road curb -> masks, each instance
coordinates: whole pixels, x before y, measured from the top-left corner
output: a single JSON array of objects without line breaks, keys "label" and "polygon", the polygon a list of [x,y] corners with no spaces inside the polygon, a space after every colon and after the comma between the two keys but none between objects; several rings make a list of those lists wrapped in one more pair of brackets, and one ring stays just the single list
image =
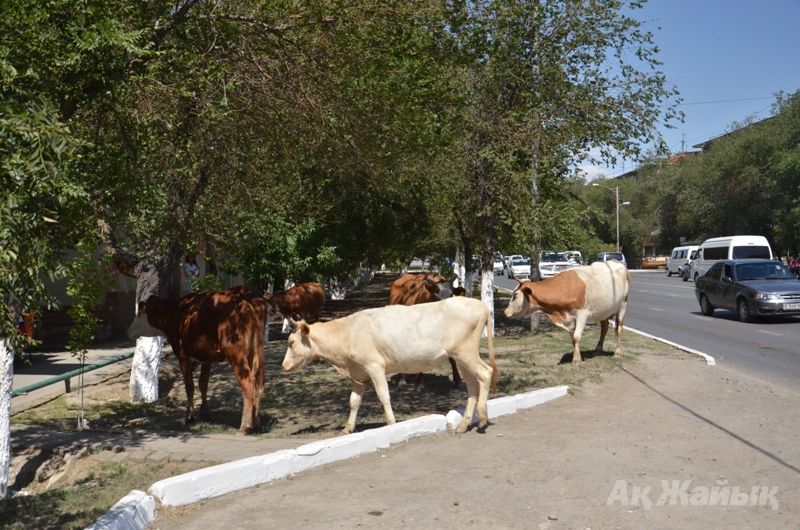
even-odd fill
[{"label": "road curb", "polygon": [[703,358],[708,366],[716,366],[716,362],[714,357],[699,351],[660,337],[623,325],[623,329],[666,344],[691,354],[697,355]]},{"label": "road curb", "polygon": [[138,530],[146,528],[154,519],[155,513],[155,501],[153,497],[139,490],[133,490],[124,497],[94,523],[86,528],[86,530],[104,530],[108,529],[119,530]]},{"label": "road curb", "polygon": [[[546,402],[566,395],[569,387],[566,384],[561,386],[551,387],[532,391],[525,393],[502,397],[488,400],[487,405],[487,412],[490,419],[501,416],[514,413],[520,410],[531,408]],[[449,411],[446,416],[447,426],[454,429],[463,418],[464,406]],[[471,425],[478,423],[477,410],[473,415]]]},{"label": "road curb", "polygon": [[[322,465],[352,458],[387,448],[412,439],[446,431],[451,420],[461,421],[463,406],[460,411],[452,410],[446,415],[429,415],[370,430],[312,442],[293,449],[287,449],[201,469],[155,482],[148,490],[149,494],[135,490],[116,504],[86,530],[140,530],[146,528],[155,519],[155,500],[166,506],[186,505],[287,477]],[[542,404],[567,394],[568,386],[563,385],[489,400],[487,406],[490,418],[506,415]]]}]

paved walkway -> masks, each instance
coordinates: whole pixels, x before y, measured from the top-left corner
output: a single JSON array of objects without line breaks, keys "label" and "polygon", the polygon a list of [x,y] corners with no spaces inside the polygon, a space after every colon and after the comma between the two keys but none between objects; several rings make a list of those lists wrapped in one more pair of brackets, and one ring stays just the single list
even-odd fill
[{"label": "paved walkway", "polygon": [[[56,351],[54,352],[36,352],[29,354],[26,360],[16,360],[14,364],[14,375],[12,388],[15,390],[44,380],[51,377],[58,376],[81,367],[79,360],[68,351]],[[66,382],[59,382],[12,399],[12,415],[52,399],[66,392]],[[85,365],[90,365],[117,355],[133,352],[135,348],[134,342],[122,341],[106,345],[89,350],[86,358]],[[132,360],[128,359],[84,374],[87,383],[96,382],[130,370]],[[73,390],[78,387],[77,376],[70,380],[70,386]]]}]

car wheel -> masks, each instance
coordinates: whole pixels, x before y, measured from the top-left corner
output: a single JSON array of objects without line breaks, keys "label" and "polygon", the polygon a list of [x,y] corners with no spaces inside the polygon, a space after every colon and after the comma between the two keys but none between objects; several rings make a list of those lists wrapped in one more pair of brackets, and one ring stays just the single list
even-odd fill
[{"label": "car wheel", "polygon": [[738,317],[741,322],[752,322],[752,316],[748,305],[745,299],[740,298],[737,304],[737,313]]},{"label": "car wheel", "polygon": [[695,273],[693,278],[694,282],[696,282],[698,277],[699,277],[699,274],[697,273]]},{"label": "car wheel", "polygon": [[673,273],[668,269],[667,268],[666,274],[667,272],[667,277],[671,277]]},{"label": "car wheel", "polygon": [[711,304],[706,296],[707,295],[702,294],[700,298],[700,306],[702,314],[706,316],[713,316],[715,308]]},{"label": "car wheel", "polygon": [[689,274],[687,273],[682,273],[682,279],[684,282],[688,282],[689,278]]}]

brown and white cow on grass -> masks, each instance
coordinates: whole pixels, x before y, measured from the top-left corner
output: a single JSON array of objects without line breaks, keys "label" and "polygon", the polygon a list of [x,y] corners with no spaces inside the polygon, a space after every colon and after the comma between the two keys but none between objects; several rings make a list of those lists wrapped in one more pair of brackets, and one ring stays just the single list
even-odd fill
[{"label": "brown and white cow on grass", "polygon": [[[468,400],[462,421],[455,431],[462,434],[468,428],[477,404],[480,430],[488,426],[487,403],[489,391],[493,390],[499,374],[496,366],[492,340],[492,320],[488,309],[480,300],[458,297],[437,302],[410,306],[396,305],[364,310],[339,319],[310,325],[303,321],[297,322],[293,333],[288,338],[288,348],[282,366],[285,371],[297,370],[316,358],[327,361],[342,375],[351,380],[350,413],[343,432],[350,433],[355,429],[356,416],[367,384],[372,384],[383,407],[387,424],[395,424],[388,388],[387,374],[424,372],[439,364],[447,357],[453,358],[459,366],[467,386]],[[489,366],[479,356],[481,333],[488,326]]]},{"label": "brown and white cow on grass", "polygon": [[211,363],[228,361],[242,390],[243,398],[243,410],[239,432],[243,434],[259,429],[259,403],[264,384],[263,349],[264,328],[267,318],[267,304],[263,298],[240,288],[235,288],[220,292],[191,293],[178,300],[169,300],[153,297],[139,304],[136,317],[129,328],[128,335],[132,340],[142,336],[161,336],[166,338],[178,358],[183,377],[188,401],[186,419],[187,426],[195,421],[194,408],[193,358],[202,364],[199,382],[201,397],[200,417],[205,421],[209,418],[207,394]]},{"label": "brown and white cow on grass", "polygon": [[520,318],[542,311],[556,325],[569,332],[572,336],[573,348],[572,363],[581,362],[580,340],[587,321],[601,322],[601,332],[596,351],[601,352],[608,329],[610,317],[614,317],[616,322],[616,341],[615,356],[622,354],[621,335],[630,285],[630,273],[624,265],[614,260],[606,262],[598,262],[591,265],[569,269],[539,282],[521,281],[515,290],[504,313],[509,318]]},{"label": "brown and white cow on grass", "polygon": [[[415,274],[405,273],[390,284],[389,304],[413,305],[437,301],[456,293],[454,289],[450,291],[448,279],[438,273],[423,273]],[[458,387],[462,381],[455,361],[449,357],[452,374],[453,386]],[[418,373],[416,378],[415,387],[421,387],[423,380],[423,373]],[[456,288],[461,295],[465,294],[464,288]]]}]

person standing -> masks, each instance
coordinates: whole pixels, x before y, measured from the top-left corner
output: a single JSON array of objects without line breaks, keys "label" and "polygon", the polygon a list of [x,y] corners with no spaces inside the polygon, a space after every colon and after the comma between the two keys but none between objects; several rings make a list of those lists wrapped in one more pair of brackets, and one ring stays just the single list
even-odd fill
[{"label": "person standing", "polygon": [[184,259],[183,270],[183,289],[185,293],[189,293],[194,292],[195,282],[200,277],[200,271],[194,255],[186,255]]},{"label": "person standing", "polygon": [[799,263],[798,260],[797,256],[793,256],[790,261],[789,264],[789,268],[793,276],[797,277],[798,275],[798,269],[800,265],[800,261]]}]

